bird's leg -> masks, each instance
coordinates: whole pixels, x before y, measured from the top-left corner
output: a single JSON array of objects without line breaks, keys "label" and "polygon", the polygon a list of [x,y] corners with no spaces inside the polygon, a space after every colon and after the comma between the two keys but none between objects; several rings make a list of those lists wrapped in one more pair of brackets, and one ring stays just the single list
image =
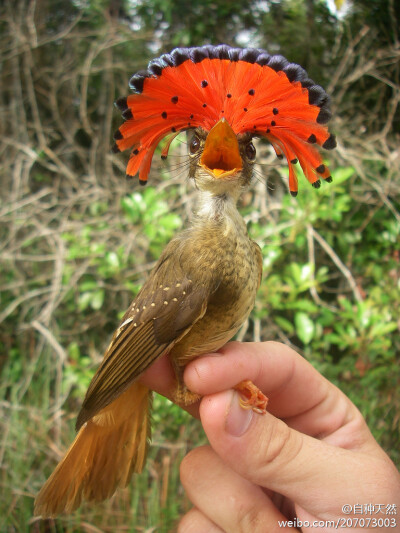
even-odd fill
[{"label": "bird's leg", "polygon": [[241,394],[240,403],[241,407],[245,409],[251,409],[255,412],[261,414],[265,414],[267,411],[268,397],[264,395],[260,389],[249,380],[244,380],[233,388]]},{"label": "bird's leg", "polygon": [[[192,404],[199,400],[202,396],[189,390],[186,386],[183,379],[184,368],[188,363],[190,359],[180,354],[176,346],[170,353],[170,358],[176,379],[176,388],[174,394],[174,401],[178,404],[184,406]],[[252,409],[255,413],[264,414],[267,412],[268,397],[264,395],[260,389],[249,380],[244,380],[233,388],[241,394],[240,403],[241,407],[245,409]]]},{"label": "bird's leg", "polygon": [[171,358],[171,360],[175,375],[176,379],[176,388],[174,394],[174,401],[178,404],[182,406],[186,406],[194,403],[200,399],[201,395],[194,393],[187,388],[184,382],[183,377],[184,369],[187,362],[186,360],[184,365],[180,363],[178,358]]}]

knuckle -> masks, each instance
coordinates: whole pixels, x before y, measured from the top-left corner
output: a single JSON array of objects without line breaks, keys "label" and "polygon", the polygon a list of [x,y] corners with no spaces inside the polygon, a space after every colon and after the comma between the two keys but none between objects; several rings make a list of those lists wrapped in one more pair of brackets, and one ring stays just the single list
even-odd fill
[{"label": "knuckle", "polygon": [[255,506],[252,506],[245,509],[240,509],[238,514],[237,525],[237,533],[250,533],[248,532],[256,533],[260,533],[265,530],[265,522],[262,516],[263,513]]},{"label": "knuckle", "polygon": [[268,434],[268,438],[266,441],[264,433],[262,441],[258,447],[258,467],[262,475],[265,475],[265,468],[269,471],[280,468],[283,464],[287,465],[297,458],[302,446],[302,440],[299,435],[283,422],[278,420],[275,426]]}]

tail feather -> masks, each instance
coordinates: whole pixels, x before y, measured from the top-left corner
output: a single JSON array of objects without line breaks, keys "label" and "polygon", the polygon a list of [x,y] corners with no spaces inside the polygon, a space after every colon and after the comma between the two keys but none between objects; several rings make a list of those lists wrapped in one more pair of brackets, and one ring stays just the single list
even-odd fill
[{"label": "tail feather", "polygon": [[133,473],[142,471],[145,462],[150,434],[150,422],[151,392],[142,384],[134,383],[129,389],[85,424],[81,428],[65,456],[42,488],[35,501],[34,514],[44,517],[52,517],[64,512],[69,513],[75,510],[81,503],[82,499],[89,501],[101,501],[110,497],[118,487],[123,487],[127,485]]}]

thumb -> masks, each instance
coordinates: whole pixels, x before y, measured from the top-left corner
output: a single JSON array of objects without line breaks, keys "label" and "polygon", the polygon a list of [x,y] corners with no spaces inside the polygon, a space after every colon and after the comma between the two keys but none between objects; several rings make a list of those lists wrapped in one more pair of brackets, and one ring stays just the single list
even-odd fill
[{"label": "thumb", "polygon": [[242,408],[239,403],[239,397],[236,391],[226,391],[220,393],[204,397],[200,406],[200,417],[211,446],[224,462],[243,477],[257,485],[270,489],[287,497],[314,515],[339,516],[343,505],[352,503],[356,494],[359,501],[369,501],[373,496],[382,497],[382,487],[385,487],[386,464],[374,468],[372,473],[368,467],[372,459],[365,453],[351,451],[336,447],[292,429],[282,421],[268,413],[263,416]]}]

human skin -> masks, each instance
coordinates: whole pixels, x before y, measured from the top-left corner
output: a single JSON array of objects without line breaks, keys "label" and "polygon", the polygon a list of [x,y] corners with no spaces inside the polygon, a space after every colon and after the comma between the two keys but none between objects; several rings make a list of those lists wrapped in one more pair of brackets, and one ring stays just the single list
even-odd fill
[{"label": "human skin", "polygon": [[[358,409],[341,391],[318,373],[304,358],[288,347],[276,342],[254,343],[231,342],[215,353],[202,357],[190,363],[185,370],[184,380],[189,389],[201,395],[203,400],[187,409],[195,416],[199,416],[210,444],[192,450],[181,463],[181,481],[194,507],[182,519],[178,528],[179,533],[249,532],[308,531],[330,531],[331,527],[279,527],[278,520],[317,521],[339,521],[339,531],[347,518],[353,518],[351,531],[400,531],[400,515],[387,514],[386,505],[392,506],[400,514],[400,476],[394,465],[374,439]],[[238,393],[231,388],[244,379],[250,379],[269,397],[268,412],[263,416],[240,407]],[[167,359],[163,358],[141,378],[148,386],[168,397],[172,396],[174,378]],[[390,519],[390,527],[381,529],[373,519]],[[384,504],[377,513],[364,509],[367,504]],[[356,505],[357,513],[344,514],[343,505]],[[355,527],[357,518],[365,520],[362,528]]]}]

